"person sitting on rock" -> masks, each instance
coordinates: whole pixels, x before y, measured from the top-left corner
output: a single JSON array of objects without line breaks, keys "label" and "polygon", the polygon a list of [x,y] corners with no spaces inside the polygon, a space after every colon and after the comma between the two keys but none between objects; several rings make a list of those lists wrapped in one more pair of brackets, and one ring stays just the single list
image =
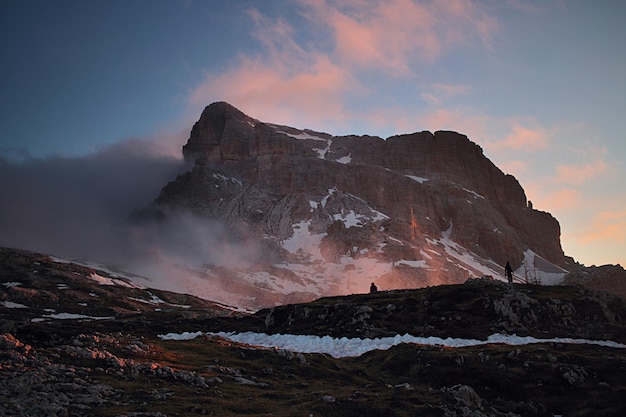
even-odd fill
[{"label": "person sitting on rock", "polygon": [[374,282],[372,282],[370,288],[370,293],[376,293],[378,291],[377,287]]}]

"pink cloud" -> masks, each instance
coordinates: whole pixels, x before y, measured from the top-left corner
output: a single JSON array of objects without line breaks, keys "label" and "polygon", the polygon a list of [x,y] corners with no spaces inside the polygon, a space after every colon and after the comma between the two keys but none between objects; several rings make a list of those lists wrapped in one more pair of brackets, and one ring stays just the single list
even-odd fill
[{"label": "pink cloud", "polygon": [[596,213],[590,226],[583,234],[579,236],[579,240],[584,243],[612,241],[616,243],[626,244],[626,211],[602,211],[597,213]]},{"label": "pink cloud", "polygon": [[424,100],[432,106],[439,106],[447,99],[453,98],[457,96],[467,94],[472,91],[472,87],[468,85],[445,84],[439,83],[434,85],[427,91],[422,93],[421,96]]},{"label": "pink cloud", "polygon": [[509,160],[499,164],[499,167],[503,172],[508,173],[514,173],[514,175],[519,175],[520,173],[524,173],[528,171],[529,164],[527,161],[517,160]]},{"label": "pink cloud", "polygon": [[222,100],[230,102],[248,114],[265,121],[307,126],[313,123],[320,123],[326,120],[339,120],[347,113],[341,98],[346,89],[359,89],[358,85],[350,75],[324,57],[320,56],[310,60],[310,67],[305,70],[293,72],[288,65],[282,65],[277,61],[272,67],[260,59],[242,58],[238,68],[220,75],[207,77],[203,83],[195,89],[191,97],[192,104],[201,105],[211,101]]},{"label": "pink cloud", "polygon": [[346,65],[382,69],[398,75],[412,74],[415,61],[431,61],[438,58],[447,51],[456,46],[478,41],[484,44],[489,44],[493,35],[498,29],[497,21],[486,13],[475,3],[468,0],[442,0],[431,2],[426,2],[407,0],[366,0],[336,1],[319,0],[314,2],[302,2],[307,11],[307,15],[321,25],[327,25],[334,36],[336,58]]},{"label": "pink cloud", "polygon": [[549,139],[551,132],[540,126],[535,120],[517,120],[513,119],[508,121],[510,132],[503,140],[498,141],[494,141],[489,144],[490,148],[497,151],[504,150],[525,151],[527,152],[541,150],[548,147]]},{"label": "pink cloud", "polygon": [[545,184],[536,184],[535,188],[538,192],[534,194],[540,196],[536,202],[540,203],[540,207],[544,207],[544,209],[552,213],[568,211],[575,209],[581,209],[581,206],[584,200],[584,195],[581,190],[572,188],[552,189],[546,189]]},{"label": "pink cloud", "polygon": [[[365,71],[369,77],[378,73],[382,84],[387,76],[412,76],[420,65],[431,62],[455,47],[475,42],[486,44],[497,29],[497,22],[483,11],[479,5],[468,0],[453,0],[428,2],[407,0],[302,0],[299,4],[300,17],[305,19],[306,29],[280,18],[271,18],[254,9],[247,13],[253,24],[253,34],[262,46],[257,54],[240,55],[224,72],[209,74],[190,94],[190,103],[197,113],[197,107],[218,100],[226,100],[250,114],[263,120],[310,126],[321,121],[330,121],[333,126],[347,125],[364,116],[347,111],[347,102],[367,95],[369,83],[360,78]],[[464,93],[466,87],[442,84],[433,86],[433,93],[443,98]],[[311,34],[305,44],[302,40],[304,34]]]},{"label": "pink cloud", "polygon": [[573,165],[559,165],[557,168],[557,176],[555,182],[576,185],[580,185],[597,176],[606,173],[610,169],[608,164],[605,161],[597,159],[596,161]]}]

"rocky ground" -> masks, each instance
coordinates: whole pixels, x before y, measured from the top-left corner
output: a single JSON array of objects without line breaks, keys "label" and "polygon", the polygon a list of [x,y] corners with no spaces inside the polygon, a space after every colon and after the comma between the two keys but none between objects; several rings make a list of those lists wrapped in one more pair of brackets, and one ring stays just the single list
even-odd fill
[{"label": "rocky ground", "polygon": [[0,259],[0,416],[177,416],[202,415],[301,416],[622,416],[626,410],[626,352],[622,349],[591,345],[550,343],[519,346],[496,344],[462,348],[403,344],[385,351],[373,351],[355,358],[335,358],[322,354],[305,354],[242,345],[209,335],[186,341],[162,340],[158,334],[189,331],[247,331],[361,337],[375,337],[398,334],[483,338],[495,332],[532,336],[600,339],[626,343],[626,302],[601,292],[573,286],[551,287],[505,284],[488,280],[472,280],[465,284],[320,299],[311,303],[266,309],[253,314],[238,313],[193,297],[94,280],[92,274],[108,279],[107,273],[25,252],[2,249]]}]

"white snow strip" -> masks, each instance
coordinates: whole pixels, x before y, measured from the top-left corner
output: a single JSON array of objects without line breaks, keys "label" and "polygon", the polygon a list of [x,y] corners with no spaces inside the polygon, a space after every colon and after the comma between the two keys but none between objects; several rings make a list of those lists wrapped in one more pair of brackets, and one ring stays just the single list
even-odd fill
[{"label": "white snow strip", "polygon": [[1,284],[7,288],[14,287],[22,285],[22,283],[20,282],[6,282]]},{"label": "white snow strip", "polygon": [[[427,240],[431,245],[443,246],[446,254],[458,261],[457,266],[466,269],[470,276],[476,272],[478,272],[483,275],[499,277],[501,274],[497,271],[479,262],[479,257],[467,249],[452,240],[451,236],[453,225],[451,222],[450,227],[445,231],[442,232],[442,237],[439,239],[433,239],[427,238]],[[438,253],[427,249],[433,253]],[[494,261],[493,265],[497,265]],[[467,268],[473,268],[471,270]]]},{"label": "white snow strip", "polygon": [[328,139],[321,137],[312,135],[308,133],[304,132],[302,132],[298,134],[292,134],[287,132],[281,131],[277,131],[277,133],[281,133],[299,140],[312,140],[328,142]]},{"label": "white snow strip", "polygon": [[[347,338],[334,338],[327,336],[277,334],[271,335],[260,333],[246,332],[242,333],[224,332],[208,332],[207,335],[220,337],[236,342],[260,347],[280,349],[304,353],[325,353],[337,358],[358,356],[373,350],[385,350],[402,343],[408,343],[435,346],[443,346],[457,348],[498,343],[513,345],[523,345],[541,343],[587,344],[618,348],[626,348],[626,345],[617,342],[582,339],[564,338],[539,339],[532,337],[523,337],[496,333],[489,336],[487,340],[431,337],[417,337],[406,334],[373,339]],[[191,340],[202,335],[202,332],[171,333],[157,336],[163,340]]]},{"label": "white snow strip", "polygon": [[166,304],[175,307],[184,308],[188,308],[192,307],[189,305],[185,305],[175,304],[169,303],[163,300],[159,297],[153,294],[149,294],[151,295],[151,299],[150,300],[146,300],[138,298],[132,297],[127,297],[131,300],[132,300],[146,304]]},{"label": "white snow strip", "polygon": [[425,183],[423,182],[429,181],[427,178],[410,175],[404,175],[407,177],[416,181],[420,183]]},{"label": "white snow strip", "polygon": [[232,177],[230,178],[223,175],[222,174],[214,173],[213,176],[215,179],[219,179],[225,182],[229,182],[229,181],[237,184],[240,186],[242,186],[242,181],[236,178]]},{"label": "white snow strip", "polygon": [[[103,317],[89,316],[80,314],[68,313],[58,313],[56,314],[52,314],[44,316],[44,318],[61,319],[61,320],[68,319],[81,319],[100,320],[110,319],[114,318],[110,316],[108,317]],[[34,319],[31,321],[42,321],[42,319]]]},{"label": "white snow strip", "polygon": [[485,197],[479,194],[474,191],[467,189],[468,188],[463,188],[464,191],[473,195],[475,199],[476,198],[485,199]]},{"label": "white snow strip", "polygon": [[143,289],[144,287],[136,284],[127,282],[123,280],[115,278],[104,277],[96,273],[92,273],[88,278],[89,278],[97,282],[101,285],[114,286],[120,286],[124,287],[131,288]]},{"label": "white snow strip", "polygon": [[420,268],[427,267],[427,263],[425,260],[411,261],[402,259],[397,262],[397,264],[406,265],[415,268]]},{"label": "white snow strip", "polygon": [[2,301],[0,304],[4,306],[6,308],[30,308],[27,306],[22,304],[16,303],[9,301]]}]

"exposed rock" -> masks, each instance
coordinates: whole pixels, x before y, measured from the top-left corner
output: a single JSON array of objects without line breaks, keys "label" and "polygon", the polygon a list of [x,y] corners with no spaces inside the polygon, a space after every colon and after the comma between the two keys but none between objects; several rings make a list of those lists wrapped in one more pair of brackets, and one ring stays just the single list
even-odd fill
[{"label": "exposed rock", "polygon": [[[553,264],[563,266],[566,261],[561,247],[559,224],[550,214],[532,209],[519,182],[496,167],[484,154],[482,148],[461,134],[448,131],[422,132],[383,138],[368,136],[332,136],[326,133],[264,123],[248,116],[227,103],[219,102],[206,106],[182,151],[186,159],[196,163],[193,168],[165,186],[150,211],[165,214],[182,209],[225,224],[236,239],[261,239],[265,248],[271,248],[271,257],[265,252],[252,261],[262,264],[294,262],[282,245],[306,225],[308,235],[319,236],[316,247],[299,242],[302,256],[299,262],[310,268],[317,256],[329,263],[338,263],[343,259],[366,259],[394,266],[386,275],[378,275],[388,284],[408,288],[465,281],[469,275],[480,276],[481,272],[457,258],[451,259],[439,241],[446,236],[489,268],[511,261],[515,269],[521,265],[526,251],[531,250]],[[346,292],[329,282],[333,278],[326,272],[301,279],[318,279],[321,274],[327,282],[318,282],[318,296]],[[408,260],[400,269],[394,263]],[[447,273],[433,275],[434,268]]]},{"label": "exposed rock", "polygon": [[[512,346],[498,343],[459,348],[402,343],[387,350],[374,350],[357,357],[344,358],[244,345],[215,336],[199,336],[191,341],[163,340],[158,334],[190,332],[257,332],[367,338],[404,334],[484,340],[489,334],[509,330],[520,336],[582,338],[626,343],[626,301],[602,292],[570,286],[513,285],[489,279],[473,279],[464,284],[323,298],[311,303],[277,307],[252,314],[226,314],[194,297],[126,286],[104,285],[89,278],[95,270],[69,262],[56,262],[46,256],[6,248],[0,251],[0,315],[16,324],[14,333],[0,335],[0,416],[79,416],[254,415],[311,415],[359,417],[364,415],[497,417],[573,415],[624,415],[626,360],[623,347],[562,343],[543,343]],[[187,302],[190,308],[171,306],[169,310],[147,305],[138,313],[131,308],[134,299],[152,294],[165,302]],[[82,315],[71,319],[59,314],[44,321],[35,320],[48,310],[63,311],[78,304]],[[93,319],[114,306],[117,313],[114,318]],[[87,305],[84,297],[97,292],[100,298]],[[30,275],[35,261],[41,273]]]},{"label": "exposed rock", "polygon": [[571,272],[564,278],[564,283],[571,285],[576,284],[595,289],[609,292],[626,298],[626,270],[620,265],[612,265],[594,266],[586,267],[579,264],[573,264],[570,268]]}]

